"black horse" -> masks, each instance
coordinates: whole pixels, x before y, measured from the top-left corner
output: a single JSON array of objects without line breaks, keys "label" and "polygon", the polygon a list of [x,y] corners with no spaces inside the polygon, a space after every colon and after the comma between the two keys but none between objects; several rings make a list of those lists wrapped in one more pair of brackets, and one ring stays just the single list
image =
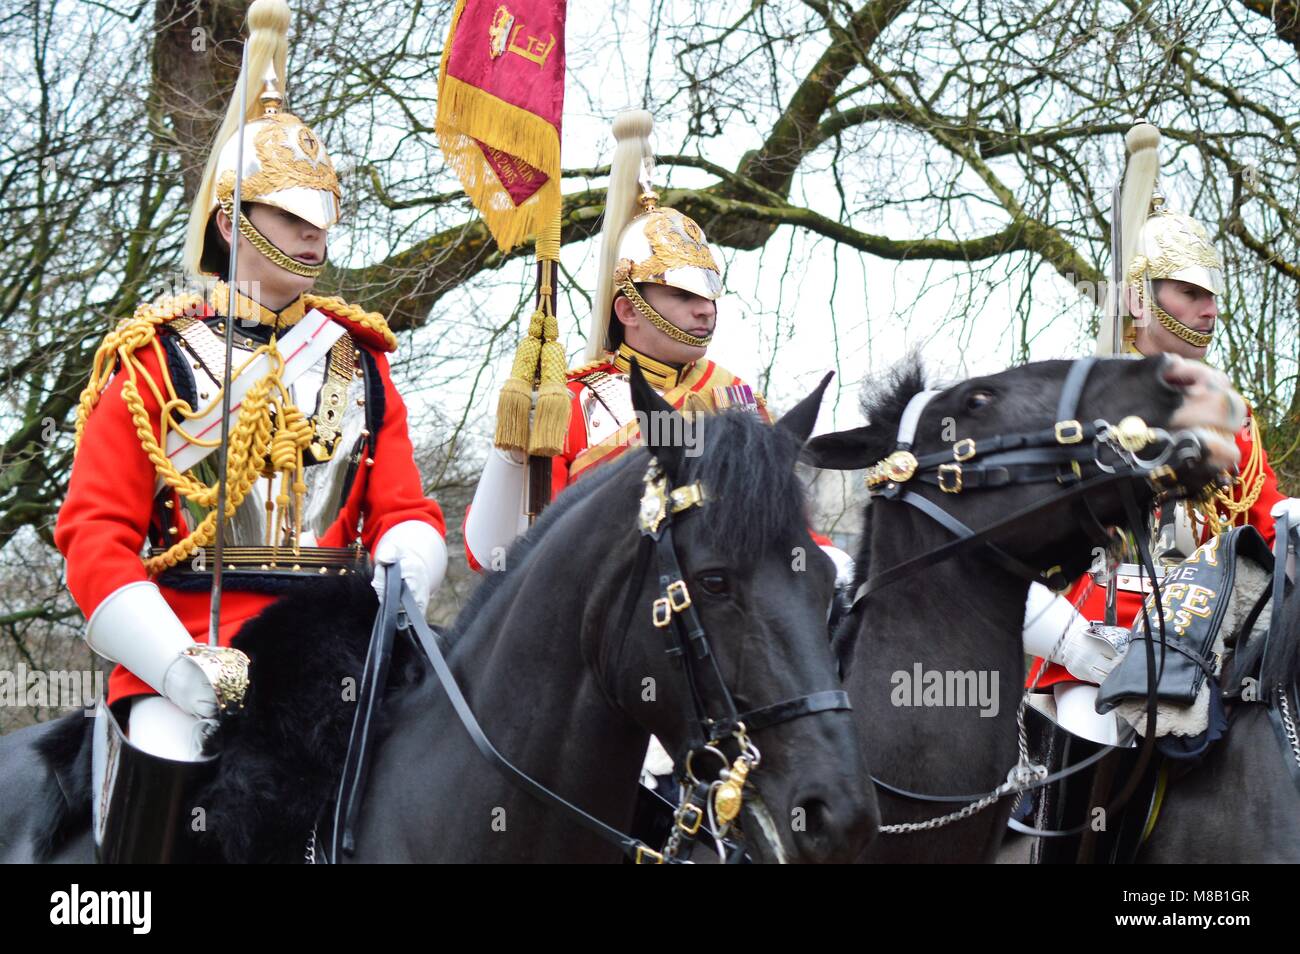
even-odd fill
[{"label": "black horse", "polygon": [[[976,532],[1024,509],[1039,507],[1032,519],[1018,521],[995,539],[1002,557],[991,558],[988,548],[973,548],[892,582],[861,599],[835,638],[872,771],[881,782],[912,793],[980,797],[1002,784],[1017,761],[1017,712],[1026,675],[1021,633],[1029,580],[1011,568],[1055,571],[1056,580],[1074,580],[1091,563],[1096,539],[1083,529],[1124,522],[1119,481],[1086,496],[1091,513],[1081,520],[1081,496],[1063,502],[1072,475],[1048,466],[1046,479],[981,488],[947,464],[936,485],[916,481],[905,485]],[[1236,463],[1230,431],[1240,405],[1221,375],[1191,361],[1163,359],[1099,361],[1088,375],[1077,405],[1077,420],[1116,422],[1131,414],[1160,429],[1202,428],[1209,455],[1196,473],[1180,474],[1184,487],[1210,481],[1215,469]],[[955,463],[973,450],[994,445],[999,435],[1053,432],[1070,362],[1052,360],[972,379],[941,392],[927,403],[915,429],[914,456],[940,455]],[[941,827],[895,833],[885,827],[865,856],[870,861],[992,861],[1001,842],[1014,799],[1005,797],[971,815]],[[899,369],[888,386],[864,403],[868,426],[817,438],[809,444],[809,457],[820,466],[855,470],[879,462],[894,451],[905,407],[925,387],[923,369],[913,360]],[[953,541],[955,534],[915,506],[878,498],[867,507],[857,571],[858,584]],[[961,810],[967,801],[926,802],[880,790],[882,826],[921,822]],[[1151,487],[1134,478],[1137,504],[1150,500]],[[1085,480],[1098,471],[1085,463],[1077,476]],[[1077,433],[1068,426],[1055,432],[1069,442]]]},{"label": "black horse", "polygon": [[[555,793],[622,831],[633,821],[641,762],[652,732],[674,753],[682,752],[696,720],[687,672],[698,678],[700,659],[674,662],[665,630],[652,622],[652,606],[666,585],[658,572],[635,572],[641,537],[638,515],[652,458],[673,488],[699,484],[705,502],[673,517],[675,557],[724,684],[741,711],[840,688],[824,627],[833,587],[833,567],[809,537],[803,491],[794,467],[820,407],[824,383],[772,428],[743,411],[701,419],[699,444],[657,444],[627,453],[568,490],[506,555],[509,569],[484,581],[445,638],[451,669],[488,736],[506,758]],[[616,861],[619,850],[505,780],[473,746],[437,680],[406,665],[407,684],[385,701],[387,729],[369,775],[353,858],[359,861]],[[878,815],[853,716],[832,707],[751,732],[761,759],[745,786],[741,818],[752,855],[761,860],[842,861],[859,856],[875,832]],[[682,435],[685,424],[635,373],[634,406],[658,424],[659,434]],[[321,791],[322,766],[288,765],[300,786],[291,799],[304,822],[319,805],[303,791]],[[89,860],[89,833],[64,838],[56,858]],[[319,634],[281,630],[279,637],[305,649]],[[11,757],[32,757],[31,743],[6,738]],[[33,851],[0,831],[0,846],[19,856]],[[280,833],[301,847],[308,831],[299,824]],[[21,797],[22,784],[10,775],[3,794]],[[258,656],[251,653],[254,693],[259,685]],[[713,775],[720,766],[697,758],[701,771]],[[620,629],[623,607],[632,607],[630,626]],[[235,774],[238,759],[222,755]]]}]

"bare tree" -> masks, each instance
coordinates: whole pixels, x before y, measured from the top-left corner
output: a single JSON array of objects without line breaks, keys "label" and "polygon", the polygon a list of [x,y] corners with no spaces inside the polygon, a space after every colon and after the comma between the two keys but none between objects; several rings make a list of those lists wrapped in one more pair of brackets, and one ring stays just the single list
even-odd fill
[{"label": "bare tree", "polygon": [[[1109,186],[1119,177],[1123,131],[1139,116],[1165,131],[1165,185],[1173,204],[1207,222],[1227,260],[1224,331],[1211,354],[1254,402],[1273,464],[1293,492],[1300,477],[1300,407],[1296,391],[1298,123],[1296,4],[1222,0],[1196,6],[1164,0],[865,0],[683,0],[669,5],[619,2],[602,18],[570,17],[568,114],[594,125],[630,103],[651,106],[662,120],[667,202],[694,216],[729,254],[783,280],[778,302],[755,300],[756,338],[771,376],[814,291],[798,288],[814,257],[831,260],[838,285],[842,256],[892,264],[910,279],[884,291],[891,320],[929,328],[960,345],[976,335],[1005,337],[1007,360],[1030,357],[1044,327],[1071,327],[1080,350],[1092,335],[1105,268]],[[0,94],[8,121],[0,148],[0,420],[0,538],[5,662],[72,632],[76,613],[58,589],[50,536],[70,468],[72,414],[95,347],[108,328],[174,280],[187,205],[238,66],[244,0],[124,0],[120,4],[27,0],[0,16]],[[421,410],[416,425],[425,482],[457,528],[493,405],[497,368],[516,340],[531,290],[526,248],[501,256],[443,164],[433,136],[437,68],[450,5],[419,0],[298,0],[291,48],[290,106],[324,134],[344,181],[346,230],[322,285],[386,313],[404,341],[395,370]],[[604,141],[568,150],[563,218],[570,343],[578,341],[586,301],[574,275],[600,223]],[[863,315],[838,309],[827,349],[855,381],[869,372]],[[44,574],[46,589],[22,587],[26,567]]]}]

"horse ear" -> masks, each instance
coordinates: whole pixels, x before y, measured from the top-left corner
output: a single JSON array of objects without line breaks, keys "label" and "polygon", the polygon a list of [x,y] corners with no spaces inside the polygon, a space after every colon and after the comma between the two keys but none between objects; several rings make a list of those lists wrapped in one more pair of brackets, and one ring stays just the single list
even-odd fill
[{"label": "horse ear", "polygon": [[[631,361],[631,366],[629,375],[633,407],[644,424],[641,429],[641,439],[669,477],[670,481],[675,480],[680,470],[684,449],[680,442],[672,442],[672,435],[684,433],[684,427],[676,421],[669,425],[669,416],[681,416],[649,385],[635,357]],[[669,443],[664,443],[660,440],[666,437]]]},{"label": "horse ear", "polygon": [[777,422],[777,427],[790,433],[802,444],[807,441],[815,425],[823,397],[834,372],[832,371],[826,374],[813,392],[803,399]]},{"label": "horse ear", "polygon": [[807,443],[804,448],[803,460],[821,469],[852,470],[868,467],[873,463],[869,450],[871,443],[869,425],[848,430],[820,435]]}]

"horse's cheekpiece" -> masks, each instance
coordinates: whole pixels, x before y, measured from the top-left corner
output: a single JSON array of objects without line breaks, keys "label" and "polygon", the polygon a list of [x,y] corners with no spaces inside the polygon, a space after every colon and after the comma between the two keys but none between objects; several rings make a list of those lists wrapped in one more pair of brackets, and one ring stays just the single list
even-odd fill
[{"label": "horse's cheekpiece", "polygon": [[150,754],[132,744],[109,706],[101,699],[96,713],[92,747],[92,828],[97,861],[104,863],[169,863],[208,862],[218,860],[198,842],[192,828],[191,808],[199,788],[217,775],[218,755],[205,756],[193,761],[178,761]]}]

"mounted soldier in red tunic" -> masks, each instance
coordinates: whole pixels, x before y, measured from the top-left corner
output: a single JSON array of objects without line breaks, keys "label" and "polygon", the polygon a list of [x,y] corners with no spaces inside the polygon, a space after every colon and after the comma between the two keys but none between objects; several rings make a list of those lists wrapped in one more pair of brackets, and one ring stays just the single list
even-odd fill
[{"label": "mounted soldier in red tunic", "polygon": [[[1222,259],[1202,225],[1187,215],[1172,211],[1153,189],[1158,169],[1159,131],[1142,123],[1129,133],[1130,165],[1121,200],[1127,235],[1115,241],[1117,259],[1124,262],[1116,294],[1122,296],[1107,316],[1099,336],[1098,353],[1149,356],[1169,353],[1203,361],[1218,321],[1218,297],[1223,291]],[[1134,556],[1121,561],[1114,574],[1114,594],[1108,614],[1106,573],[1084,575],[1062,596],[1054,596],[1043,587],[1031,588],[1026,614],[1025,647],[1028,654],[1049,660],[1040,676],[1041,661],[1030,670],[1030,684],[1053,693],[1057,718],[1071,731],[1100,743],[1116,743],[1116,717],[1094,710],[1097,686],[1117,663],[1121,642],[1105,634],[1127,631],[1139,614],[1150,580],[1141,581]],[[1182,502],[1161,508],[1153,516],[1153,556],[1166,567],[1178,564],[1211,536],[1243,523],[1256,527],[1271,546],[1274,516],[1283,507],[1300,516],[1300,501],[1282,496],[1265,454],[1254,416],[1248,413],[1246,425],[1235,436],[1242,463],[1231,486],[1219,490],[1191,507]]]},{"label": "mounted soldier in red tunic", "polygon": [[[309,293],[326,262],[328,230],[338,222],[341,190],[330,158],[315,132],[284,108],[284,86],[289,10],[283,0],[258,0],[252,6],[241,84],[218,134],[191,213],[184,265],[200,281],[199,290],[142,305],[105,338],[79,405],[76,458],[54,538],[67,560],[67,584],[87,619],[86,640],[96,652],[114,662],[96,762],[106,786],[153,777],[151,790],[96,793],[96,840],[107,860],[165,860],[175,846],[164,828],[180,788],[164,781],[210,759],[202,750],[220,712],[239,708],[250,678],[247,656],[229,646],[240,627],[303,586],[340,585],[377,564],[396,564],[422,606],[441,581],[447,562],[442,512],[423,492],[403,406],[387,362],[397,342],[382,316],[338,299]],[[119,770],[130,758],[151,767],[143,775]],[[218,528],[219,498],[225,496],[227,520]]]},{"label": "mounted soldier in red tunic", "polygon": [[[598,465],[614,459],[641,441],[640,426],[633,412],[628,374],[634,359],[651,384],[677,410],[691,414],[741,406],[771,422],[764,399],[745,382],[705,356],[717,325],[716,301],[723,293],[721,268],[699,224],[676,210],[661,206],[652,184],[653,155],[649,142],[653,121],[646,111],[621,113],[614,122],[616,149],[611,169],[594,301],[585,364],[566,373],[572,411],[562,450],[552,460],[552,493],[557,493]],[[525,455],[494,448],[488,458],[465,523],[466,553],[475,569],[499,569],[504,550],[527,526]]]}]

